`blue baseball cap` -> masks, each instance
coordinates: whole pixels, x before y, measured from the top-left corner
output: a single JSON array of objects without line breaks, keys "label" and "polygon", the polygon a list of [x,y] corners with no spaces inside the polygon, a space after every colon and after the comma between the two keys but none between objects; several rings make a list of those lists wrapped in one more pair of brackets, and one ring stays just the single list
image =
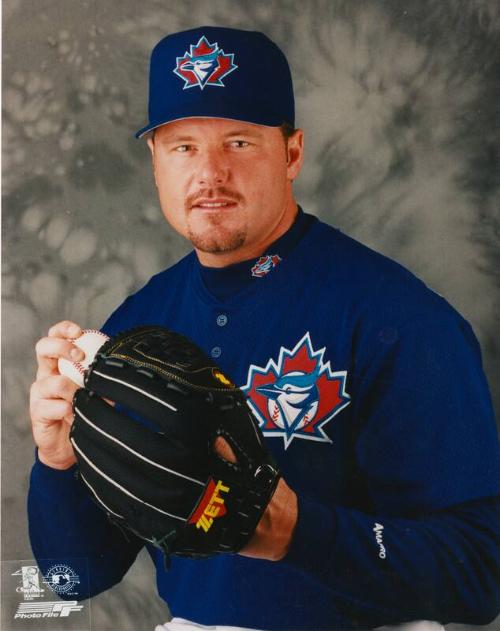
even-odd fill
[{"label": "blue baseball cap", "polygon": [[293,85],[289,65],[282,51],[264,33],[228,28],[206,26],[169,35],[160,41],[152,51],[150,66],[149,105],[149,123],[134,134],[136,138],[166,123],[186,118],[201,117],[230,119],[268,126],[279,126],[285,122],[294,126],[295,120]]}]

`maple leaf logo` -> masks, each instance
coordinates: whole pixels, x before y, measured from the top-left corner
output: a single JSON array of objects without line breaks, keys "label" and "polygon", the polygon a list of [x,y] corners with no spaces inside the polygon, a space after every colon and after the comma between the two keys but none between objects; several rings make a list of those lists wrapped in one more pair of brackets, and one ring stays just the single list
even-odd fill
[{"label": "maple leaf logo", "polygon": [[210,44],[204,35],[202,36],[196,45],[191,45],[189,52],[185,52],[184,56],[176,58],[176,66],[173,72],[185,81],[183,89],[192,88],[198,86],[202,91],[206,86],[225,87],[222,79],[239,67],[234,62],[234,54],[225,54],[223,50],[219,48],[217,43]]},{"label": "maple leaf logo", "polygon": [[350,403],[350,397],[345,390],[347,371],[332,371],[330,362],[323,362],[325,348],[315,351],[312,344],[308,331],[292,350],[281,347],[278,360],[269,359],[265,367],[250,365],[247,382],[242,389],[249,397],[249,404],[265,436],[283,436],[286,450],[294,439],[298,438],[322,442],[332,442],[323,428],[335,416]]}]

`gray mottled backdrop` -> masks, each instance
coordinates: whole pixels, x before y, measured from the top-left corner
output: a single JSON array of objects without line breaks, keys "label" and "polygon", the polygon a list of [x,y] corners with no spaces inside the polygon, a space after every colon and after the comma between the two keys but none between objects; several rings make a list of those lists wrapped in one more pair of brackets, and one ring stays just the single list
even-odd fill
[{"label": "gray mottled backdrop", "polygon": [[[187,245],[170,231],[159,212],[146,145],[132,138],[132,132],[145,122],[148,55],[153,44],[168,32],[209,23],[264,30],[285,49],[294,72],[299,124],[306,132],[306,165],[295,190],[302,205],[363,242],[404,263],[469,318],[482,344],[485,366],[498,410],[500,402],[499,295],[500,174],[498,108],[500,101],[500,6],[498,0],[211,0],[4,0],[3,131],[3,559],[30,558],[25,515],[25,495],[33,453],[26,400],[35,369],[33,344],[56,321],[67,317],[95,328],[125,296],[187,251]],[[143,556],[122,585],[93,601],[94,630],[146,631],[169,614],[154,592],[151,563]]]}]

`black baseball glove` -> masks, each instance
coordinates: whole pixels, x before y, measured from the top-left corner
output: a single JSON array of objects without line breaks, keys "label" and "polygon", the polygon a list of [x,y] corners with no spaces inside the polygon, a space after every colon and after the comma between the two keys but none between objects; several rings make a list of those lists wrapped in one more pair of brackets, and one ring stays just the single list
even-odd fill
[{"label": "black baseball glove", "polygon": [[[170,554],[198,557],[241,550],[250,539],[277,486],[279,473],[243,394],[206,354],[186,337],[161,327],[143,326],[123,333],[105,343],[98,352],[85,377],[85,388],[76,391],[73,403],[75,417],[70,436],[79,467],[79,475],[94,499],[113,522],[128,529],[162,549],[168,562]],[[221,435],[230,445],[236,457],[236,464],[216,454],[213,443]]]}]

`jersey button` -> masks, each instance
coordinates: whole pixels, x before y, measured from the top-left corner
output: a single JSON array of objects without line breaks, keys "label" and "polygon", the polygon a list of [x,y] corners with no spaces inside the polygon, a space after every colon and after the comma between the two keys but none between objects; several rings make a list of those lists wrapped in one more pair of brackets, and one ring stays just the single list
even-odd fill
[{"label": "jersey button", "polygon": [[216,346],[212,348],[210,353],[212,357],[213,358],[217,358],[221,356],[222,351],[220,347],[218,346]]},{"label": "jersey button", "polygon": [[218,326],[222,327],[226,325],[228,321],[227,315],[223,314],[219,314],[221,315],[218,315],[216,321]]}]

